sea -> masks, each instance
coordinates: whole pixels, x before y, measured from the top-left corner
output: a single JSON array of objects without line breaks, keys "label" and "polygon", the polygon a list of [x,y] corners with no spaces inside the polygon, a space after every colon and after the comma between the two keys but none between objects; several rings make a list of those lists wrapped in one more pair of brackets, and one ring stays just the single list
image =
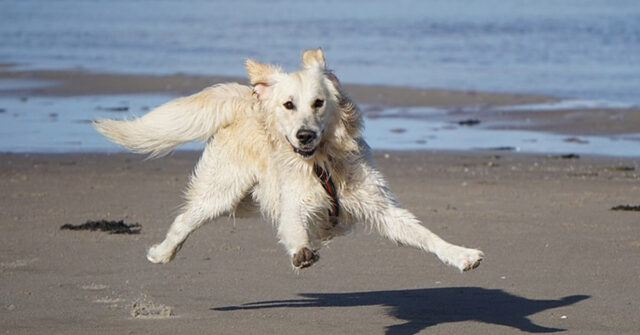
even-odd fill
[{"label": "sea", "polygon": [[[0,63],[15,63],[18,69],[84,69],[88,71],[124,73],[171,74],[175,73],[244,76],[243,59],[248,58],[279,64],[288,70],[298,69],[302,49],[323,47],[329,67],[337,73],[343,82],[355,83],[552,95],[571,101],[592,102],[598,106],[640,106],[640,0],[408,0],[386,1],[377,0],[257,1],[67,0],[0,0]],[[0,125],[0,139],[14,129],[7,120],[13,102],[0,97]],[[437,149],[432,140],[408,139],[421,147]],[[0,150],[26,151],[4,144]],[[44,119],[49,120],[56,112],[45,112]],[[88,113],[81,120],[96,116]],[[123,97],[111,97],[117,103]],[[14,82],[0,86],[22,84]]]}]

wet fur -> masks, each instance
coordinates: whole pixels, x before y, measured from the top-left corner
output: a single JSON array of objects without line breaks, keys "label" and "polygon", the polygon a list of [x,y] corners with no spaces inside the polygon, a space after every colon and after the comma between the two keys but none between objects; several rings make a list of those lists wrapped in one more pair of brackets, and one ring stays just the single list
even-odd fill
[{"label": "wet fur", "polygon": [[[424,227],[415,216],[401,206],[378,171],[373,167],[369,148],[361,135],[362,121],[360,112],[342,89],[336,77],[326,69],[322,49],[304,51],[301,71],[286,73],[278,67],[247,60],[246,65],[251,87],[232,83],[212,86],[194,95],[173,100],[134,120],[97,120],[95,128],[113,141],[139,153],[145,153],[155,157],[168,153],[178,144],[198,140],[206,140],[206,146],[191,178],[186,193],[186,203],[172,224],[164,240],[149,249],[147,257],[153,263],[166,263],[172,260],[189,235],[204,223],[237,210],[245,198],[250,198],[258,204],[262,213],[276,225],[279,240],[283,244],[296,268],[308,267],[318,260],[320,248],[335,236],[341,235],[359,225],[368,225],[392,241],[434,253],[443,262],[464,271],[477,267],[483,258],[483,252],[450,244]],[[340,212],[337,222],[327,216],[332,202],[312,170],[315,163],[330,173],[338,194]],[[296,134],[301,128],[318,135],[310,144],[296,140]]]}]

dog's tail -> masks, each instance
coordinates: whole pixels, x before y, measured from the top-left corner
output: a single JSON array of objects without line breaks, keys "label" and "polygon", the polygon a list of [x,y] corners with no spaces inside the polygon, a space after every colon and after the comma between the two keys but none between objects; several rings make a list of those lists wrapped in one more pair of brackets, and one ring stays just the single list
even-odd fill
[{"label": "dog's tail", "polygon": [[112,141],[126,147],[134,152],[148,154],[152,157],[159,157],[167,154],[176,146],[183,143],[199,140],[203,141],[213,136],[217,131],[233,122],[239,115],[249,112],[252,104],[252,88],[237,84],[222,84],[207,88],[198,93],[173,100],[158,107],[141,117],[131,120],[119,120],[101,119],[94,121],[95,128]]}]

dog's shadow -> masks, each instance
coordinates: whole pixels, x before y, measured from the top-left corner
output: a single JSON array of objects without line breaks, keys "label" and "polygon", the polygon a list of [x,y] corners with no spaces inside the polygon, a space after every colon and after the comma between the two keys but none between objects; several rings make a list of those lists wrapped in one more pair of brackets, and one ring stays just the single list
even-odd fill
[{"label": "dog's shadow", "polygon": [[210,310],[221,311],[229,311],[274,308],[352,307],[381,305],[389,308],[388,314],[406,322],[386,327],[386,334],[415,334],[426,328],[443,323],[466,321],[475,321],[512,327],[526,332],[539,333],[564,331],[565,329],[547,327],[533,323],[527,316],[549,309],[571,305],[590,297],[585,295],[568,296],[555,300],[538,300],[517,296],[501,290],[476,287],[449,287],[445,288],[414,289],[408,290],[337,293],[301,293],[301,299],[279,300],[252,302],[237,306],[214,307]]}]

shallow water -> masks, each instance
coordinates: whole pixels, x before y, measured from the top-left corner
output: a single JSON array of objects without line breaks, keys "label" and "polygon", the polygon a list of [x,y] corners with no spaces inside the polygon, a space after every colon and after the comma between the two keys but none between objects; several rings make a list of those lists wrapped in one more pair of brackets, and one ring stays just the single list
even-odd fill
[{"label": "shallow water", "polygon": [[[107,118],[122,119],[144,114],[151,108],[155,107],[167,101],[170,97],[163,95],[122,95],[118,96],[47,97],[21,98],[0,97],[0,152],[44,152],[51,153],[74,152],[116,152],[124,150],[108,141],[93,129],[91,121],[98,118]],[[198,148],[198,145],[191,144],[185,148]]]},{"label": "shallow water", "polygon": [[32,0],[28,1],[3,1],[0,7],[0,62],[19,62],[33,68],[82,68],[123,72],[170,73],[180,72],[244,76],[243,59],[249,57],[264,61],[280,63],[289,69],[298,68],[301,49],[321,46],[325,48],[329,64],[345,82],[370,83],[547,94],[593,100],[640,104],[640,3],[636,0],[553,0],[421,1],[417,0],[305,1],[162,1],[140,0],[110,1],[61,0]]},{"label": "shallow water", "polygon": [[[491,129],[483,126],[465,127],[449,122],[427,117],[447,113],[447,111],[434,108],[392,108],[379,111],[372,117],[365,118],[365,138],[374,149],[399,150],[505,150],[529,153],[564,154],[568,153],[635,157],[640,156],[640,134],[608,136],[570,136],[538,132]],[[170,95],[137,95],[17,98],[13,97],[0,97],[0,152],[120,152],[124,149],[108,141],[93,129],[90,121],[97,118],[109,118],[122,119],[141,115],[172,98]],[[191,143],[178,148],[183,151],[203,148],[202,143]]]},{"label": "shallow water", "polygon": [[[492,129],[485,126],[470,127],[457,125],[455,122],[437,121],[422,117],[406,118],[394,116],[390,118],[384,117],[366,119],[365,137],[372,147],[378,149],[401,150],[447,150],[456,151],[460,150],[487,151],[507,151],[527,153],[550,154],[566,154],[570,153],[579,154],[629,157],[640,157],[640,142],[638,134],[634,134],[599,136],[571,136],[551,133],[517,130]],[[393,115],[412,114],[417,116],[421,114],[421,108],[412,108],[399,112],[392,109],[385,112]],[[424,114],[434,113],[433,109],[429,108]],[[443,109],[442,114],[447,113]]]}]

